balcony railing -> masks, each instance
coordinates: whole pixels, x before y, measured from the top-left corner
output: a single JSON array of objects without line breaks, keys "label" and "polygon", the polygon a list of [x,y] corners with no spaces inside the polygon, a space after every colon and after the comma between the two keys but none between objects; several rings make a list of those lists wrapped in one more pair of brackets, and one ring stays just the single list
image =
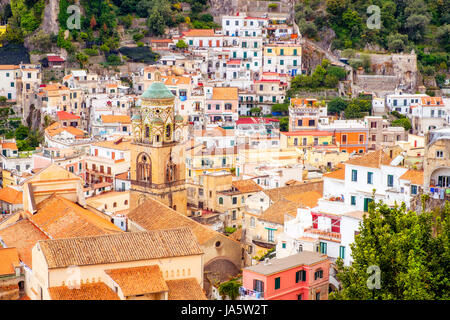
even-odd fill
[{"label": "balcony railing", "polygon": [[247,289],[244,287],[240,287],[239,289],[239,293],[241,297],[241,300],[264,300],[264,292],[260,292],[255,290]]}]

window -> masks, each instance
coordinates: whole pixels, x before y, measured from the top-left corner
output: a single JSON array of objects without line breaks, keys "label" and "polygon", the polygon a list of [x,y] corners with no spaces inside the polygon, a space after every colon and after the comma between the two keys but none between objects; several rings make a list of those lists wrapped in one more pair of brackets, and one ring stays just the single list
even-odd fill
[{"label": "window", "polygon": [[340,258],[345,259],[345,246],[340,246],[339,252],[339,256]]},{"label": "window", "polygon": [[253,290],[257,292],[264,292],[264,282],[260,281],[262,280],[257,280],[255,279],[254,281]]},{"label": "window", "polygon": [[436,152],[436,158],[443,158],[443,150],[439,150],[437,151]]},{"label": "window", "polygon": [[233,210],[232,213],[232,220],[236,220],[237,216],[236,218],[236,210]]},{"label": "window", "polygon": [[233,197],[232,199],[232,203],[235,204],[237,204],[237,197]]},{"label": "window", "polygon": [[388,175],[387,178],[387,183],[388,187],[393,187],[393,181],[394,183],[393,175]]},{"label": "window", "polygon": [[280,65],[284,65],[284,60],[281,59],[280,61]]},{"label": "window", "polygon": [[327,243],[321,242],[320,243],[320,252],[323,254],[327,254]]},{"label": "window", "polygon": [[300,270],[296,272],[296,283],[301,282],[306,281],[306,271],[304,270]]},{"label": "window", "polygon": [[368,172],[367,175],[367,183],[369,184],[373,184],[373,172]]},{"label": "window", "polygon": [[293,51],[293,55],[296,56],[297,54],[297,49],[294,49]]},{"label": "window", "polygon": [[272,49],[270,48],[268,48],[267,51],[268,53],[272,53]]},{"label": "window", "polygon": [[282,248],[285,249],[286,247],[286,242],[282,242]]},{"label": "window", "polygon": [[251,217],[250,221],[250,225],[251,227],[255,227],[255,218],[253,217]]},{"label": "window", "polygon": [[354,170],[353,168],[351,175],[351,181],[352,181],[356,182],[357,180],[357,170]]},{"label": "window", "polygon": [[324,270],[320,269],[316,271],[314,275],[314,279],[316,280],[322,278],[323,278],[323,271]]},{"label": "window", "polygon": [[226,25],[229,26],[230,25],[230,21],[228,20],[226,20]]},{"label": "window", "polygon": [[284,49],[280,49],[280,55],[283,56],[284,54]]},{"label": "window", "polygon": [[342,144],[347,144],[347,135],[342,135]]},{"label": "window", "polygon": [[268,242],[274,242],[274,230],[272,229],[268,229]]},{"label": "window", "polygon": [[219,197],[219,204],[222,205],[223,203],[223,198],[221,197]]},{"label": "window", "polygon": [[268,64],[271,64],[271,59],[268,59]]},{"label": "window", "polygon": [[356,196],[351,196],[351,205],[356,206]]},{"label": "window", "polygon": [[278,278],[275,278],[275,290],[280,289],[280,284],[281,280],[280,277],[276,277]]},{"label": "window", "polygon": [[411,185],[411,193],[412,195],[416,195],[417,193],[417,186],[415,185]]},{"label": "window", "polygon": [[316,299],[314,300],[320,300],[320,292],[316,292]]},{"label": "window", "polygon": [[360,144],[364,143],[364,135],[359,135],[359,142]]}]

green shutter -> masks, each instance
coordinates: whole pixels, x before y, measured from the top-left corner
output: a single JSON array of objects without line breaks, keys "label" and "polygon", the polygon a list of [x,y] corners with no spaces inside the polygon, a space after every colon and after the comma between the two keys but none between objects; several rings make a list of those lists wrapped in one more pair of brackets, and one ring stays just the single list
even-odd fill
[{"label": "green shutter", "polygon": [[275,290],[280,288],[280,277],[277,277],[275,280]]}]

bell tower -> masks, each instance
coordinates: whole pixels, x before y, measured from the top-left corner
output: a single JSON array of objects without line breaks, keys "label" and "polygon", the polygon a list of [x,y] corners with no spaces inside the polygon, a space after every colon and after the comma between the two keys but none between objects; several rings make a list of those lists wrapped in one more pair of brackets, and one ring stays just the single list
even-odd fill
[{"label": "bell tower", "polygon": [[[187,209],[187,198],[185,182],[185,162],[183,145],[179,143],[183,125],[183,117],[174,114],[174,105],[175,97],[163,83],[154,81],[141,97],[141,106],[138,113],[132,116],[132,130],[133,140],[131,152],[131,166],[130,211],[142,203],[149,197],[153,197],[179,212],[186,215]],[[154,80],[159,80],[156,74]]]}]

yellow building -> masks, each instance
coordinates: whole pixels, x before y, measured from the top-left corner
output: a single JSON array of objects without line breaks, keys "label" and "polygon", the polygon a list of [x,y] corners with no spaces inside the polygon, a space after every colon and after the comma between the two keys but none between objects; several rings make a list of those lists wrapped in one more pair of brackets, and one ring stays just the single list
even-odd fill
[{"label": "yellow building", "polygon": [[275,72],[283,74],[290,74],[294,76],[301,73],[301,69],[302,61],[301,57],[302,55],[302,49],[301,45],[294,44],[290,43],[291,44],[271,44],[264,46],[264,57],[263,72]]},{"label": "yellow building", "polygon": [[282,148],[298,147],[306,149],[313,147],[333,147],[334,141],[333,133],[325,131],[296,131],[292,132],[280,132],[280,144]]}]

